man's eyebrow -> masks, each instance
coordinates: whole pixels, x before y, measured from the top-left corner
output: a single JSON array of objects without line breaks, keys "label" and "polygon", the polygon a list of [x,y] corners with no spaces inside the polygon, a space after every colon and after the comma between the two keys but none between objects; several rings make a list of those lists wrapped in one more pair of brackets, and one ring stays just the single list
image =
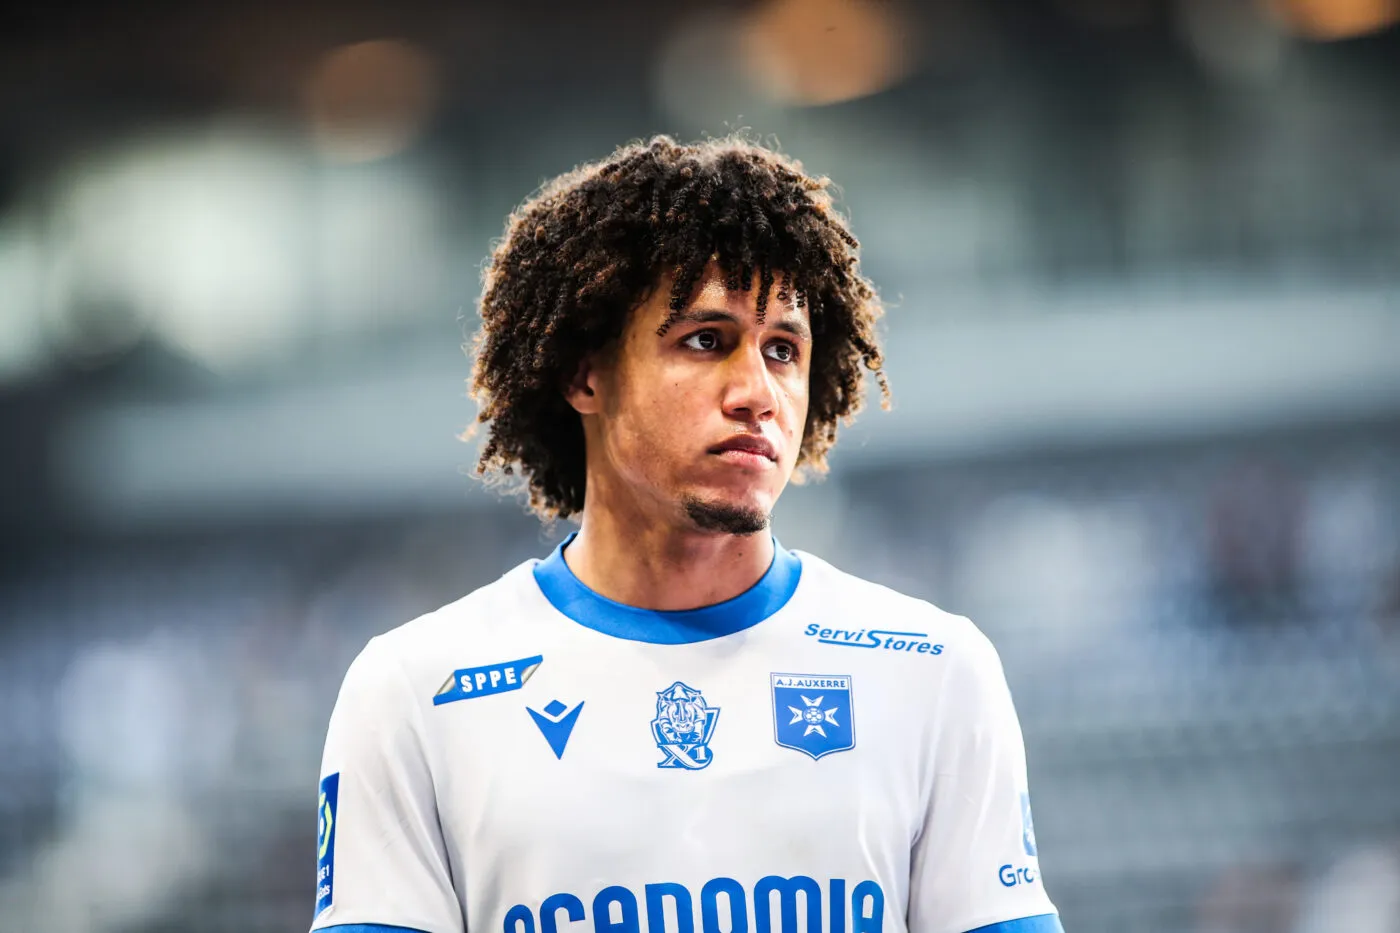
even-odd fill
[{"label": "man's eyebrow", "polygon": [[[740,324],[739,318],[726,310],[705,308],[690,308],[677,313],[672,318],[673,322],[679,324],[725,323]],[[790,333],[805,340],[811,340],[811,333],[806,323],[799,318],[786,317],[773,322],[772,327]]]},{"label": "man's eyebrow", "polygon": [[709,323],[724,322],[738,324],[738,318],[725,310],[711,309],[690,308],[673,314],[671,320],[676,323]]},{"label": "man's eyebrow", "polygon": [[774,322],[773,326],[777,329],[788,332],[805,340],[811,340],[811,332],[806,322],[799,318],[783,318]]}]

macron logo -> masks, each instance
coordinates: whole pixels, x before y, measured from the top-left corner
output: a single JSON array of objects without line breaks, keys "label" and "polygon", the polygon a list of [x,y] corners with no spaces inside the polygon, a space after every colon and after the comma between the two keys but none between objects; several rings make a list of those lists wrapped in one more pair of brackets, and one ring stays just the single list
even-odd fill
[{"label": "macron logo", "polygon": [[528,707],[527,710],[557,758],[561,759],[570,736],[584,703],[581,702],[571,710],[557,699],[552,701],[540,712]]}]

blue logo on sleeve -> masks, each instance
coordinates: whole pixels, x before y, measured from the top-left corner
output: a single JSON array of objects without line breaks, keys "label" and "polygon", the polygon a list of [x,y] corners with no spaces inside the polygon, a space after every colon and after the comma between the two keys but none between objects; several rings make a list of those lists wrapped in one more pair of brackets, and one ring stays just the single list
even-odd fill
[{"label": "blue logo on sleeve", "polygon": [[802,752],[817,760],[828,754],[851,749],[855,744],[851,681],[848,675],[786,674],[771,674],[775,739],[779,746]]},{"label": "blue logo on sleeve", "polygon": [[542,662],[542,656],[537,656],[455,671],[432,698],[435,706],[460,700],[473,699],[517,690],[521,688]]},{"label": "blue logo on sleeve", "polygon": [[318,865],[315,916],[319,915],[332,904],[335,830],[335,822],[337,813],[339,772],[324,777],[321,781],[318,805],[318,826],[317,847]]},{"label": "blue logo on sleeve", "polygon": [[1029,793],[1022,793],[1020,797],[1023,831],[1023,847],[1028,856],[1037,856],[1037,848],[1032,816]]},{"label": "blue logo on sleeve", "polygon": [[666,758],[657,764],[659,768],[698,770],[707,767],[712,762],[712,755],[708,745],[713,735],[720,709],[708,706],[701,692],[678,681],[657,694],[656,715],[651,724],[654,738],[659,749],[666,754]]},{"label": "blue logo on sleeve", "polygon": [[998,876],[1002,885],[1009,888],[1021,885],[1031,885],[1036,883],[1038,876],[1034,866],[1022,866],[1018,867],[1011,864],[1004,864],[998,870]]},{"label": "blue logo on sleeve", "polygon": [[561,759],[570,736],[584,703],[581,702],[571,710],[563,703],[556,699],[551,701],[541,713],[527,706],[527,710],[557,758]]}]

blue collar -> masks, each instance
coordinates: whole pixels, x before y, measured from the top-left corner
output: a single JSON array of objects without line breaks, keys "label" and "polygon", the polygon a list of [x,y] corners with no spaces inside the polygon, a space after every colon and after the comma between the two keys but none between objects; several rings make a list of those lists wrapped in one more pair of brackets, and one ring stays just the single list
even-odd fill
[{"label": "blue collar", "polygon": [[784,550],[775,538],[774,559],[762,578],[746,591],[724,602],[689,610],[667,611],[638,608],[611,600],[591,590],[576,577],[564,559],[563,552],[576,536],[573,532],[548,557],[534,565],[533,574],[546,599],[560,612],[581,625],[618,638],[654,644],[690,644],[729,635],[751,627],[771,616],[785,605],[795,592],[801,576],[801,562],[794,553]]}]

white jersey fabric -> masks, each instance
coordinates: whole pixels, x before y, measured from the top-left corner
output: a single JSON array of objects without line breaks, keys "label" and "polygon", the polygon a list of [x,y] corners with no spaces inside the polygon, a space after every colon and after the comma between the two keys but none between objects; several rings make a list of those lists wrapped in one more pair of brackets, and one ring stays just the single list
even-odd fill
[{"label": "white jersey fabric", "polygon": [[911,933],[1060,933],[1060,924],[1039,876],[1021,731],[993,645],[966,619],[842,572],[810,554],[778,549],[770,570],[752,589],[725,603],[686,612],[656,612],[617,604],[585,588],[562,558],[567,541],[546,560],[527,562],[463,599],[371,640],[346,675],[328,730],[320,785],[316,929],[347,925],[386,925],[435,933]]}]

